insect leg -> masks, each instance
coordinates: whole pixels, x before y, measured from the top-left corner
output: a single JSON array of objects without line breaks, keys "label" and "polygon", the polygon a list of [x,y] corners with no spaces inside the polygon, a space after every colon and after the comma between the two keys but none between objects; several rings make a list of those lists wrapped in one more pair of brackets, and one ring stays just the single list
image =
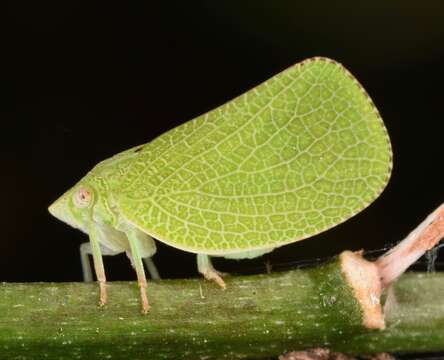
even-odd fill
[{"label": "insect leg", "polygon": [[151,257],[145,257],[144,256],[143,261],[150,275],[153,280],[160,280],[161,278],[158,271],[156,266]]},{"label": "insect leg", "polygon": [[[142,258],[145,265],[150,275],[153,280],[161,280],[160,276],[156,266],[151,257],[156,253],[156,245],[154,239],[146,233],[134,229],[132,230],[137,238],[139,247],[139,253]],[[135,266],[130,251],[126,251],[127,255],[130,260],[133,267]],[[129,231],[127,228],[123,231]]]},{"label": "insect leg", "polygon": [[92,282],[93,280],[92,272],[89,260],[89,254],[92,254],[91,246],[90,243],[82,243],[80,246],[80,257],[82,269],[83,282]]},{"label": "insect leg", "polygon": [[130,246],[132,263],[135,268],[137,274],[138,282],[139,287],[142,306],[142,313],[145,314],[148,312],[150,306],[149,305],[146,293],[146,278],[141,256],[140,251],[139,239],[137,238],[137,234],[133,231],[128,231],[127,235]]},{"label": "insect leg", "polygon": [[[93,280],[92,272],[88,255],[92,255],[92,251],[91,244],[88,242],[80,244],[80,254],[82,270],[83,280],[85,282],[92,282]],[[110,255],[111,256],[118,254],[119,252],[110,249],[106,247],[101,244],[99,244],[102,256]]]},{"label": "insect leg", "polygon": [[104,269],[102,256],[100,246],[98,241],[98,237],[97,230],[93,227],[91,227],[89,233],[91,247],[97,280],[98,280],[100,289],[100,298],[99,305],[101,306],[105,305],[107,301],[106,282],[106,278]]},{"label": "insect leg", "polygon": [[160,280],[160,276],[158,271],[151,257],[156,253],[156,245],[154,239],[146,233],[137,230],[137,237],[139,241],[139,248],[141,256],[150,275],[153,280]]},{"label": "insect leg", "polygon": [[209,255],[203,254],[197,254],[197,264],[198,270],[207,280],[211,280],[216,282],[222,289],[225,289],[226,287],[225,283],[220,275],[220,273],[214,269],[210,258]]},{"label": "insect leg", "polygon": [[[142,253],[141,256],[144,264],[153,280],[160,280],[161,278],[156,266],[154,262],[150,256],[143,257]],[[126,254],[130,261],[132,266],[135,267],[135,264],[132,256],[131,251],[127,250]],[[140,252],[140,242],[139,244],[139,254]]]}]

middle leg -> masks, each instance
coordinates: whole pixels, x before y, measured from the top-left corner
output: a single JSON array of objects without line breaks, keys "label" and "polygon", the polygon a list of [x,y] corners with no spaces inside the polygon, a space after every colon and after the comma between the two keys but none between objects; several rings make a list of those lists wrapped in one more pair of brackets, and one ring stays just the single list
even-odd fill
[{"label": "middle leg", "polygon": [[141,240],[145,234],[134,228],[132,228],[125,231],[127,236],[130,247],[130,253],[127,252],[128,257],[129,257],[134,268],[135,268],[138,280],[139,289],[142,308],[141,312],[144,314],[148,313],[150,307],[149,304],[146,292],[147,283],[144,269],[142,259],[142,247]]}]

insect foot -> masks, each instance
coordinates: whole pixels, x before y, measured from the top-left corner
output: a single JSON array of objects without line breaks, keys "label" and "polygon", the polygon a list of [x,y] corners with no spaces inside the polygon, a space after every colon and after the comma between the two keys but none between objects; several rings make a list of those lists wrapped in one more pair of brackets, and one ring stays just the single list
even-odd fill
[{"label": "insect foot", "polygon": [[145,283],[141,282],[139,282],[139,285],[141,300],[142,307],[141,312],[142,314],[146,314],[149,312],[150,306],[147,298],[146,291],[146,281]]},{"label": "insect foot", "polygon": [[224,290],[226,289],[226,285],[219,272],[213,269],[211,270],[209,270],[203,274],[206,280],[213,281],[218,285]]},{"label": "insect foot", "polygon": [[205,279],[216,282],[221,288],[225,290],[226,289],[226,285],[223,279],[222,278],[222,273],[217,271],[214,267],[209,256],[205,254],[197,254],[197,264],[198,270],[205,278]]},{"label": "insect foot", "polygon": [[102,307],[107,304],[107,296],[106,283],[103,281],[99,281],[100,297],[99,302],[99,306]]}]

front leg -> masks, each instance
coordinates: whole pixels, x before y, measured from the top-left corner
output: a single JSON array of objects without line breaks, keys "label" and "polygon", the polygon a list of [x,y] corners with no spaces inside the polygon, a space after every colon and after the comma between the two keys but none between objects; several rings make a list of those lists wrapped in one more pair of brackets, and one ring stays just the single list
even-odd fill
[{"label": "front leg", "polygon": [[97,230],[93,225],[89,230],[89,235],[94,265],[95,270],[97,279],[99,283],[100,292],[100,296],[99,305],[102,306],[106,304],[107,300],[106,283],[106,279],[103,262],[100,246],[98,239],[99,239],[99,235]]},{"label": "front leg", "polygon": [[80,258],[81,262],[82,272],[83,281],[86,282],[91,282],[93,281],[93,277],[89,259],[89,255],[91,254],[92,256],[92,251],[90,242],[85,242],[87,243],[82,243],[80,246]]},{"label": "front leg", "polygon": [[[91,244],[88,242],[80,244],[80,256],[82,271],[83,282],[93,282],[93,277],[89,259],[89,255],[92,255],[92,251]],[[156,266],[151,257],[155,252],[155,246],[154,241],[150,237],[152,244],[152,248],[151,252],[147,255],[142,254],[144,263],[150,275],[153,280],[160,280],[161,278],[158,271]],[[102,256],[113,256],[118,254],[121,252],[112,250],[101,244],[100,243],[100,247]],[[127,250],[127,254],[132,263],[131,255]]]},{"label": "front leg", "polygon": [[[80,255],[82,270],[83,282],[92,282],[93,280],[92,272],[89,259],[89,255],[93,255],[92,250],[91,243],[87,242],[80,245]],[[102,257],[108,255],[115,255],[119,253],[112,250],[103,245],[100,244],[99,243]]]}]

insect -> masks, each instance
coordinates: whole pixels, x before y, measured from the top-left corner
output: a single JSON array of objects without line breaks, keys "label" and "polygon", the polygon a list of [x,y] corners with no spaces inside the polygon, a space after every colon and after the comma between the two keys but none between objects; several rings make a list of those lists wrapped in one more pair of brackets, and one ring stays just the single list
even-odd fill
[{"label": "insect", "polygon": [[149,307],[146,291],[146,281],[142,259],[152,257],[156,250],[153,238],[179,249],[197,254],[198,271],[224,288],[224,280],[212,265],[210,255],[236,259],[257,257],[278,247],[310,237],[343,222],[365,208],[378,197],[388,182],[392,166],[392,152],[388,134],[376,108],[364,89],[343,66],[328,58],[311,58],[293,66],[224,105],[168,131],[151,142],[122,152],[96,165],[88,174],[49,207],[52,215],[89,235],[90,248],[100,289],[100,305],[106,302],[106,281],[101,252],[105,250],[111,254],[126,252],[136,270],[140,292],[142,312],[146,313]]}]

